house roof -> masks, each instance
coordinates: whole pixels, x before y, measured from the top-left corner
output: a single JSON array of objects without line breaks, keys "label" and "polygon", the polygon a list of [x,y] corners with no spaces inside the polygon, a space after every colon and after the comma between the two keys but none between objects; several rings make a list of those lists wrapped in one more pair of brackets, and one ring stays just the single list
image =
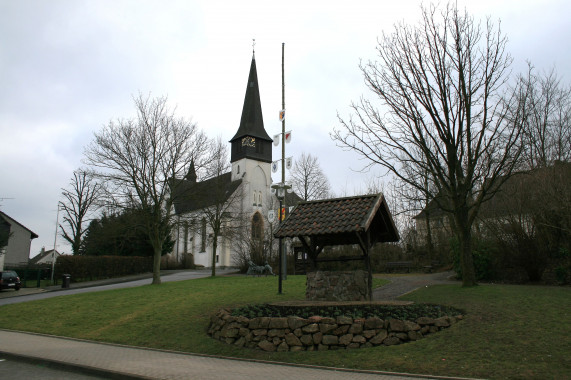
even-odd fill
[{"label": "house roof", "polygon": [[252,58],[248,81],[239,128],[237,132],[230,142],[234,141],[245,136],[250,136],[270,141],[272,140],[267,133],[264,127],[258,82],[255,57],[253,56]]},{"label": "house roof", "polygon": [[[53,249],[50,250],[41,252],[37,255],[30,259],[29,260],[29,264],[32,265],[36,264],[43,259],[52,255]],[[62,255],[56,250],[55,252],[56,256],[56,258]]]},{"label": "house roof", "polygon": [[4,212],[0,211],[0,217],[5,220],[6,223],[11,224],[16,224],[30,232],[31,236],[31,239],[38,238],[39,236],[28,228],[26,227],[22,224],[18,222],[14,219],[10,217],[6,214]]},{"label": "house roof", "polygon": [[173,201],[176,215],[206,208],[214,205],[218,203],[223,203],[227,201],[231,195],[235,192],[242,182],[242,180],[231,181],[232,172],[228,172],[219,176],[200,182],[196,182],[186,179],[175,179],[173,186]]},{"label": "house roof", "polygon": [[383,194],[379,194],[321,200],[317,201],[301,202],[281,225],[275,233],[275,237],[296,237],[303,236],[317,238],[325,245],[357,244],[359,240],[357,234],[366,232],[370,233],[371,243],[382,242],[394,242],[399,240],[399,235],[391,216]]}]

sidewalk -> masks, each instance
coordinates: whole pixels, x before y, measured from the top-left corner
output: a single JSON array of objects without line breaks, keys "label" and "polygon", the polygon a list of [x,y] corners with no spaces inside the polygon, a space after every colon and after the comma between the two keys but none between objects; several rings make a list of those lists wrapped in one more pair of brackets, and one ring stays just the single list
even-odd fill
[{"label": "sidewalk", "polygon": [[355,371],[309,366],[301,366],[267,362],[231,359],[197,355],[92,342],[28,333],[0,330],[0,358],[4,357],[56,365],[65,368],[114,379],[201,379],[210,380],[227,379],[250,380],[254,379],[275,380],[305,379],[310,380],[326,379],[331,380],[387,380],[437,378],[430,376],[399,374],[373,371]]}]

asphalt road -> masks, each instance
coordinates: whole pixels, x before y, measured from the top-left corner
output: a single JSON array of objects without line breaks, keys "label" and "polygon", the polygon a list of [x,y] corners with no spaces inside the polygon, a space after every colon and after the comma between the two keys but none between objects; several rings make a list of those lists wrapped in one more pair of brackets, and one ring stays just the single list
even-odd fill
[{"label": "asphalt road", "polygon": [[31,379],[54,380],[101,380],[109,378],[107,377],[103,377],[88,375],[77,372],[52,367],[47,363],[31,363],[9,358],[3,358],[0,353],[0,376],[4,379]]},{"label": "asphalt road", "polygon": [[[151,284],[152,278],[145,278],[132,281],[98,285],[78,288],[81,286],[85,286],[85,284],[76,284],[72,283],[70,288],[66,289],[56,288],[52,291],[44,291],[36,289],[30,294],[24,288],[17,292],[12,290],[3,291],[0,297],[0,306],[11,304],[38,300],[68,295],[93,292],[116,289],[136,287]],[[161,276],[161,282],[167,282],[180,281],[208,277],[212,273],[208,270],[190,270],[186,271],[175,272],[170,274]],[[235,272],[235,269],[217,269],[216,275],[224,275]],[[120,281],[118,278],[114,281]]]}]

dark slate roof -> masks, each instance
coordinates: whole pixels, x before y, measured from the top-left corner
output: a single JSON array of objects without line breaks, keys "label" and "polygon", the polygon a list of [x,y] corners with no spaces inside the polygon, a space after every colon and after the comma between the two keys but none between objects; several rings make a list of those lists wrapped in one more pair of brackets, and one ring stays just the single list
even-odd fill
[{"label": "dark slate roof", "polygon": [[[28,264],[30,265],[34,265],[36,264],[44,258],[51,256],[54,250],[52,249],[50,250],[41,252],[37,255],[30,259],[29,258]],[[61,255],[56,249],[55,254],[57,260],[57,257],[61,256]]]},{"label": "dark slate roof", "polygon": [[217,177],[212,178],[201,182],[195,182],[185,179],[175,179],[173,186],[173,201],[175,208],[175,213],[180,214],[202,209],[220,203],[225,203],[242,183],[241,179],[232,182],[231,177],[232,173],[230,172]]},{"label": "dark slate roof", "polygon": [[399,236],[384,198],[383,194],[375,194],[352,197],[339,198],[305,202],[300,203],[275,233],[275,237],[291,237],[306,236],[320,238],[325,242],[332,245],[343,244],[354,244],[358,242],[357,233],[370,232],[372,243],[379,242],[394,242],[399,240]]},{"label": "dark slate roof", "polygon": [[240,123],[238,130],[234,137],[230,141],[230,142],[234,141],[245,136],[250,136],[270,141],[272,140],[267,133],[264,127],[261,104],[256,67],[255,57],[252,57],[251,65],[249,75]]},{"label": "dark slate roof", "polygon": [[31,239],[38,238],[39,236],[28,228],[23,225],[17,221],[1,211],[0,212],[0,218],[4,219],[6,223],[10,224],[14,223],[20,226],[30,232],[31,236]]}]

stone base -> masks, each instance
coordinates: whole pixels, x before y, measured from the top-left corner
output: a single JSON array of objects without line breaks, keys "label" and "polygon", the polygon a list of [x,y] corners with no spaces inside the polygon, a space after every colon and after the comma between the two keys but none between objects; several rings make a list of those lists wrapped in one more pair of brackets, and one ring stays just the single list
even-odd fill
[{"label": "stone base", "polygon": [[319,271],[307,273],[306,296],[306,300],[317,301],[365,301],[371,299],[372,284],[370,284],[369,273],[363,270],[357,270],[353,271]]}]

